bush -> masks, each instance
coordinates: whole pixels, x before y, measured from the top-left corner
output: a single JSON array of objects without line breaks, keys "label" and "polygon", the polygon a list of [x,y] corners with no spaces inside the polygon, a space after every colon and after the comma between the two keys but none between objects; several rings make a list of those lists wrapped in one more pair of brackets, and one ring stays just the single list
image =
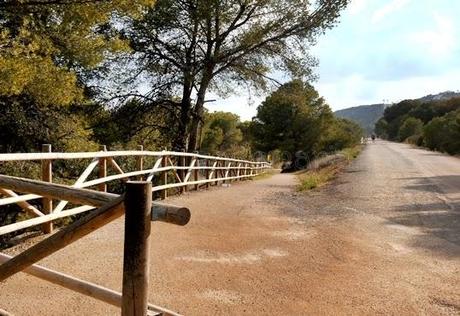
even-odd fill
[{"label": "bush", "polygon": [[420,135],[413,135],[407,138],[406,141],[407,143],[418,146],[423,146],[424,142],[424,140],[423,135],[419,134]]},{"label": "bush", "polygon": [[422,133],[423,127],[423,122],[419,119],[411,117],[407,117],[409,118],[405,119],[398,131],[398,138],[400,141],[404,141],[408,138],[415,135],[419,135]]},{"label": "bush", "polygon": [[423,130],[424,144],[429,148],[433,150],[437,150],[449,153],[450,154],[460,154],[460,110],[457,111],[451,112],[441,117],[435,118],[426,125]]}]

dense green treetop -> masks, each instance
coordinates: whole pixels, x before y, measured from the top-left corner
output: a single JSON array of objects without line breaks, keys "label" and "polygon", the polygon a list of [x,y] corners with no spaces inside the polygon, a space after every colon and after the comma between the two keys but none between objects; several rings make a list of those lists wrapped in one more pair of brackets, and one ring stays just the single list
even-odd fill
[{"label": "dense green treetop", "polygon": [[71,2],[62,4],[58,2],[22,2],[6,1],[0,8],[0,95],[5,96],[30,95],[37,102],[44,105],[54,104],[59,105],[66,105],[76,101],[81,101],[84,93],[83,88],[89,78],[85,78],[84,83],[82,77],[97,67],[112,53],[127,51],[129,46],[115,32],[117,18],[128,16],[135,18],[140,17],[146,7],[153,3],[149,0],[138,0],[134,1],[116,0],[117,1]]}]

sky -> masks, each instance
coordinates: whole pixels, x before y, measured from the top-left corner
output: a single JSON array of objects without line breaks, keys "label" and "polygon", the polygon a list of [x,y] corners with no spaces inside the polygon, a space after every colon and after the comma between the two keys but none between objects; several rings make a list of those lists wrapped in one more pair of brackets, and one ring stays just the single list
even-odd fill
[{"label": "sky", "polygon": [[[449,90],[454,91],[460,90],[460,20],[455,18],[460,11],[460,0],[352,0],[347,9],[343,11],[338,25],[319,38],[316,45],[311,50],[311,54],[319,60],[319,66],[313,70],[320,78],[313,84],[333,110],[366,104],[391,103],[410,98],[416,98]],[[250,120],[256,113],[257,106],[264,100],[265,96],[253,96],[249,97],[243,92],[239,95],[224,99],[214,96],[209,97],[217,100],[207,105],[211,111],[227,111],[236,113],[244,120]]]}]

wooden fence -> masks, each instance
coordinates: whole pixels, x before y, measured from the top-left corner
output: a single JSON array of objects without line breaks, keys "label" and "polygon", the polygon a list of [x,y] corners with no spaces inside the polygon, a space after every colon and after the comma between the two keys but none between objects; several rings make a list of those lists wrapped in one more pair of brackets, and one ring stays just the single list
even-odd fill
[{"label": "wooden fence", "polygon": [[[42,179],[38,180],[0,175],[0,194],[6,197],[0,199],[0,205],[16,204],[33,217],[22,221],[0,227],[0,235],[41,224],[45,233],[53,232],[52,222],[57,219],[76,214],[88,212],[85,216],[67,226],[14,257],[0,253],[0,282],[21,271],[119,307],[122,315],[179,315],[170,310],[148,303],[147,298],[148,288],[150,221],[161,221],[178,225],[186,225],[190,219],[190,211],[185,208],[152,201],[153,192],[161,192],[161,198],[166,199],[169,189],[180,188],[183,192],[193,187],[196,191],[201,187],[250,178],[270,167],[267,163],[168,151],[157,152],[145,151],[106,151],[78,153],[52,153],[50,145],[43,145],[43,153],[11,154],[0,154],[0,161],[41,161]],[[121,293],[36,265],[35,263],[125,214],[125,240],[123,268],[123,285]],[[52,183],[53,165],[54,160],[88,159],[92,160],[71,186]],[[107,192],[107,183],[117,180],[126,180],[124,194],[120,195]],[[126,171],[115,160],[121,157],[136,157],[136,170]],[[145,157],[153,157],[152,165],[146,168]],[[41,209],[29,201],[41,199],[42,205]],[[110,165],[117,174],[109,175],[107,171]],[[90,179],[90,175],[97,169],[97,177]],[[69,203],[80,206],[65,209]],[[59,201],[54,208],[53,201]],[[96,186],[97,190],[87,189]],[[154,178],[156,185],[151,185]],[[130,181],[133,177],[138,181]]]},{"label": "wooden fence", "polygon": [[[196,190],[213,185],[251,178],[269,168],[269,164],[265,162],[259,162],[179,152],[164,151],[156,152],[139,150],[135,151],[106,151],[104,146],[100,152],[52,153],[50,145],[43,145],[43,153],[36,153],[0,154],[0,162],[15,161],[41,161],[41,181],[52,183],[53,162],[63,160],[88,159],[89,163],[72,185],[73,188],[95,188],[100,191],[107,192],[107,183],[119,180],[126,181],[131,179],[144,180],[155,183],[152,188],[152,192],[159,192],[160,197],[165,199],[170,189],[179,189],[183,192],[191,189]],[[16,188],[16,190],[5,188],[4,183],[8,179],[4,176],[0,176],[0,197],[0,207],[10,204],[17,204],[33,218],[8,225],[0,226],[0,235],[2,235],[33,226],[42,224],[44,233],[50,233],[53,229],[52,222],[57,219],[67,217],[95,209],[90,205],[83,205],[66,209],[68,201],[62,199],[55,205],[51,199]],[[126,171],[117,162],[117,158],[135,157],[135,170]],[[27,201],[42,199],[41,210]],[[145,163],[146,158],[149,158],[150,166]],[[115,173],[109,175],[109,169]],[[89,180],[90,176],[94,178]]]}]

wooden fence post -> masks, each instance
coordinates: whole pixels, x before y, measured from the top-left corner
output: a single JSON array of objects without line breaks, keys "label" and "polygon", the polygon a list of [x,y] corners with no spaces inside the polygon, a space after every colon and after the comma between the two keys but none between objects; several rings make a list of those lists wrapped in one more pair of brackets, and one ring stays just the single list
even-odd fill
[{"label": "wooden fence post", "polygon": [[[41,165],[42,177],[42,181],[52,183],[52,160],[43,160]],[[51,213],[53,209],[53,202],[51,198],[44,197],[42,200],[43,206],[43,212],[45,215]],[[53,231],[53,222],[49,222],[42,225],[42,229],[43,233],[47,234]],[[51,144],[42,144],[42,152],[50,153],[52,150]]]},{"label": "wooden fence post", "polygon": [[[197,181],[199,180],[199,169],[195,169],[193,170],[194,174],[194,180]],[[195,167],[197,168],[200,167],[200,160],[197,158],[194,168]],[[199,189],[199,184],[195,184],[195,190],[198,191]]]},{"label": "wooden fence post", "polygon": [[[137,171],[139,171],[143,170],[144,157],[142,156],[137,156],[136,161],[136,165]],[[138,145],[138,151],[143,151],[143,145]],[[138,175],[138,180],[141,181],[143,180],[143,178],[141,174],[139,177]]]},{"label": "wooden fence post", "polygon": [[[210,167],[210,163],[208,159],[206,159],[206,166],[207,168],[205,170],[206,180],[209,180],[210,169],[209,171],[208,167]],[[207,190],[209,187],[209,182],[205,182],[207,183],[205,185]]]},{"label": "wooden fence post", "polygon": [[[103,178],[107,176],[107,159],[105,158],[99,158],[98,173],[99,178]],[[98,185],[99,191],[106,192],[107,190],[107,185],[106,183],[102,183]],[[100,151],[106,151],[106,145],[101,145],[100,147]]]},{"label": "wooden fence post", "polygon": [[[213,170],[215,171],[214,173],[214,177],[216,180],[219,176],[219,172],[220,170],[218,169]],[[218,161],[216,161],[216,168],[219,168],[220,166],[220,162]],[[214,181],[214,185],[216,186],[218,185],[218,181]]]},{"label": "wooden fence post", "polygon": [[125,203],[125,224],[124,247],[123,275],[122,298],[122,316],[146,316],[148,305],[149,256],[151,221],[152,193],[152,183],[145,181],[131,181],[126,183]]},{"label": "wooden fence post", "polygon": [[[182,168],[183,167],[187,166],[187,157],[183,156],[180,159],[181,163],[179,164]],[[186,170],[182,169],[181,172],[181,176],[180,176],[182,181],[186,180],[185,179],[186,174],[187,174]],[[181,187],[181,192],[183,193],[187,191],[187,185],[185,185]]]},{"label": "wooden fence post", "polygon": [[[166,171],[162,171],[161,176],[162,174],[162,183],[163,185],[167,185],[168,181],[168,171],[164,170]],[[162,155],[162,159],[161,163],[162,167],[166,167],[167,165],[168,156],[164,155],[163,157]],[[166,199],[168,195],[168,191],[166,188],[161,191],[161,197],[162,199]]]}]

